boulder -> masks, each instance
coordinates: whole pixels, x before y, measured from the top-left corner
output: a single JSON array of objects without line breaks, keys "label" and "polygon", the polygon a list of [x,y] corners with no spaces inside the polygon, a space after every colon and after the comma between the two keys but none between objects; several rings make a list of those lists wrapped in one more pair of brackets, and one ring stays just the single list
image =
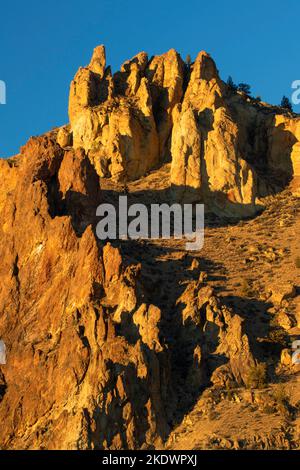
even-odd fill
[{"label": "boulder", "polygon": [[294,285],[290,283],[286,283],[275,286],[270,287],[272,294],[271,300],[276,303],[281,304],[283,300],[289,300],[295,297],[296,295],[296,289]]}]

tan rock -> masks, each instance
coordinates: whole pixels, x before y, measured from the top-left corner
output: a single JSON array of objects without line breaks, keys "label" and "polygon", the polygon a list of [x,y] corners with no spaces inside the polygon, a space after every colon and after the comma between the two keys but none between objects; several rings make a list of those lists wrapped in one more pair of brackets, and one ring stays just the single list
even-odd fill
[{"label": "tan rock", "polygon": [[174,190],[175,196],[185,201],[202,200],[222,214],[250,214],[256,211],[255,199],[256,195],[256,176],[252,168],[242,157],[239,151],[238,140],[238,127],[231,117],[223,95],[225,91],[224,85],[219,78],[215,64],[208,54],[202,52],[198,56],[194,64],[189,84],[182,105],[178,110],[172,133],[172,144],[171,148],[172,156],[171,180]]},{"label": "tan rock", "polygon": [[224,83],[220,80],[216,66],[214,61],[205,51],[201,51],[198,55],[193,65],[191,76],[186,92],[184,96],[183,107],[192,107],[200,112],[204,111],[206,109],[210,109],[213,111],[223,105],[224,101],[222,96],[225,89]]},{"label": "tan rock", "polygon": [[297,302],[296,300],[295,316],[296,321],[297,323],[297,327],[300,328],[300,298]]},{"label": "tan rock", "polygon": [[[159,157],[159,145],[155,122],[153,117],[151,96],[146,79],[142,77],[142,71],[146,64],[146,59],[144,55],[132,60],[128,66],[123,65],[124,70],[131,70],[130,74],[123,72],[129,81],[124,83],[130,87],[129,98],[119,97],[113,98],[112,83],[112,78],[109,74],[103,75],[99,68],[103,71],[105,62],[100,49],[87,68],[79,70],[71,85],[69,105],[69,114],[75,148],[83,147],[88,154],[97,171],[100,176],[110,176],[119,180],[130,180],[143,175],[157,164]],[[130,96],[134,95],[135,101]]]},{"label": "tan rock", "polygon": [[[298,160],[299,120],[283,114],[278,114],[278,109],[266,104],[253,101],[242,93],[230,93],[227,86],[220,79],[215,63],[207,53],[202,51],[188,70],[177,52],[173,49],[160,56],[155,56],[149,61],[146,53],[142,52],[123,64],[120,71],[112,75],[106,64],[104,46],[95,49],[90,65],[79,70],[71,85],[69,107],[69,113],[75,148],[83,147],[88,154],[99,175],[122,181],[138,179],[171,155],[172,161],[170,182],[173,188],[174,199],[182,201],[203,201],[212,211],[225,216],[251,216],[261,209],[261,197],[281,188],[292,180],[291,190],[297,195],[298,187]],[[263,154],[270,172],[276,176],[274,182],[261,172],[257,175],[257,163]],[[62,146],[67,142],[60,136]],[[184,80],[188,81],[184,92]]]},{"label": "tan rock", "polygon": [[99,45],[101,46],[98,46],[94,49],[91,61],[88,67],[91,71],[95,73],[100,75],[101,78],[103,78],[105,72],[106,64],[106,55],[105,48],[103,45]]},{"label": "tan rock", "polygon": [[271,170],[279,171],[288,178],[292,176],[299,177],[300,175],[300,152],[299,148],[300,132],[300,118],[292,119],[284,115],[275,115],[269,125],[268,134],[268,163]]},{"label": "tan rock", "polygon": [[[98,178],[83,150],[63,152],[55,137],[32,138],[23,148],[16,167],[5,161],[0,187],[0,201],[5,197],[6,203],[0,206],[1,220],[6,220],[8,230],[4,232],[0,226],[1,279],[0,302],[0,336],[7,346],[9,368],[0,371],[0,449],[40,449],[135,448],[156,437],[168,435],[168,427],[160,395],[168,382],[161,370],[161,364],[152,341],[158,333],[158,309],[152,306],[144,325],[141,320],[142,334],[153,347],[147,350],[141,341],[130,343],[116,332],[116,326],[112,319],[115,306],[105,294],[110,289],[124,309],[134,309],[129,296],[135,294],[138,270],[130,265],[124,266],[119,250],[107,245],[102,255],[90,224],[78,235],[78,222],[74,217],[82,217],[86,203],[92,208],[92,197],[96,197],[99,191]],[[77,215],[78,203],[84,204]],[[161,345],[160,355],[165,354]]]},{"label": "tan rock", "polygon": [[293,327],[293,323],[292,319],[288,314],[283,311],[281,312],[280,312],[276,318],[278,325],[282,327],[283,329],[288,330],[292,328]]},{"label": "tan rock", "polygon": [[[219,391],[245,385],[249,370],[256,365],[251,344],[259,340],[258,355],[268,344],[268,338],[258,338],[256,329],[263,314],[253,318],[241,309],[240,315],[227,306],[208,283],[212,280],[219,287],[224,283],[210,272],[218,270],[217,264],[208,266],[208,273],[196,273],[205,260],[193,262],[173,245],[156,246],[124,241],[104,244],[95,238],[95,208],[102,199],[115,200],[122,185],[103,180],[104,190],[100,192],[99,175],[126,181],[142,176],[169,157],[170,145],[172,150],[171,180],[176,198],[181,201],[187,198],[204,201],[209,210],[239,217],[256,213],[256,198],[281,189],[298,178],[298,119],[240,93],[232,93],[220,79],[214,62],[205,52],[200,53],[194,64],[186,67],[174,49],[149,61],[146,53],[139,54],[124,64],[114,77],[106,64],[104,47],[95,48],[90,64],[77,72],[70,89],[70,125],[29,140],[17,156],[0,162],[0,336],[7,346],[7,364],[0,369],[0,449],[133,449],[164,448],[172,423],[206,426],[206,419],[197,417],[216,406],[229,423],[227,410],[236,421],[239,412],[245,413],[241,391]],[[271,287],[279,324],[288,330],[293,325],[296,302],[288,302],[296,293],[293,285]],[[124,186],[134,200],[149,196],[150,202],[168,197],[168,165],[164,165],[164,191],[152,173],[142,182]],[[260,437],[250,436],[248,428],[240,447],[287,448],[291,444],[285,431]],[[213,435],[205,441],[216,447],[238,447],[230,437]],[[271,262],[283,257],[279,250],[264,250]],[[281,365],[291,366],[291,351],[283,350]],[[283,423],[278,416],[269,416],[272,425],[276,431]],[[261,405],[264,400],[265,389],[259,398],[249,402]],[[284,219],[287,229],[294,220],[294,214]],[[193,441],[194,448],[202,445],[198,438]],[[213,260],[221,256],[217,245]],[[184,414],[191,409],[193,414],[184,420]],[[250,408],[245,416],[254,417]],[[298,335],[296,327],[289,334]],[[232,393],[233,400],[223,398]],[[220,274],[226,275],[225,265]]]},{"label": "tan rock", "polygon": [[281,357],[280,361],[283,366],[287,366],[288,367],[292,365],[292,355],[291,350],[287,349],[283,349],[281,353]]},{"label": "tan rock", "polygon": [[63,148],[68,147],[72,145],[72,134],[68,126],[64,126],[59,129],[57,136],[57,143]]},{"label": "tan rock", "polygon": [[173,123],[173,108],[181,101],[183,94],[184,70],[184,64],[179,54],[173,48],[166,53],[152,58],[147,68],[146,73],[150,86],[153,104],[156,114],[157,129],[159,138],[159,152],[162,159],[169,155],[168,140]]},{"label": "tan rock", "polygon": [[201,196],[201,160],[200,156],[201,148],[201,136],[198,130],[193,110],[189,107],[186,111],[181,113],[174,125],[172,135],[172,141],[171,150],[172,154],[171,177],[171,183],[173,186],[173,192],[176,199],[187,201],[192,201],[199,200]]},{"label": "tan rock", "polygon": [[161,312],[159,308],[153,305],[142,304],[137,311],[133,314],[133,320],[134,324],[138,326],[140,335],[143,342],[145,344],[152,350],[152,349],[158,352],[163,350],[159,340],[159,323],[161,319]]},{"label": "tan rock", "polygon": [[294,298],[296,294],[296,290],[294,285],[290,283],[286,283],[284,284],[278,285],[274,287],[274,286],[271,287],[272,295],[271,300],[276,303],[280,303],[279,304],[283,302],[283,300],[286,300]]},{"label": "tan rock", "polygon": [[105,277],[107,284],[111,283],[113,280],[117,280],[120,277],[122,264],[122,258],[119,249],[113,247],[109,242],[104,245],[103,251],[103,258]]}]

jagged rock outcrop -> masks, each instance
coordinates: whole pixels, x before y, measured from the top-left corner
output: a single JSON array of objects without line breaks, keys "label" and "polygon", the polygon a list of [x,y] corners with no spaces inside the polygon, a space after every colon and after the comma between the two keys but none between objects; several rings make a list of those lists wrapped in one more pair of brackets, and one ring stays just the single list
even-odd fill
[{"label": "jagged rock outcrop", "polygon": [[300,118],[294,119],[281,115],[276,115],[273,119],[272,125],[268,133],[268,152],[267,156],[268,166],[272,171],[276,172],[287,181],[292,181],[291,187],[292,191],[296,196],[300,194]]},{"label": "jagged rock outcrop", "polygon": [[172,157],[171,180],[177,198],[195,201],[200,197],[208,206],[219,213],[240,216],[253,214],[258,208],[257,198],[272,192],[273,177],[278,184],[277,190],[298,176],[298,146],[299,120],[275,113],[279,110],[272,110],[256,105],[243,95],[233,94],[220,79],[215,64],[208,54],[201,52],[192,66],[189,82],[183,101],[176,110],[176,117],[172,133]]},{"label": "jagged rock outcrop", "polygon": [[[172,134],[172,157],[171,182],[179,198],[188,201],[196,201],[200,198],[210,206],[225,213],[233,204],[235,212],[255,212],[255,198],[257,194],[256,188],[255,174],[240,152],[238,140],[239,129],[232,116],[225,100],[226,87],[219,77],[215,64],[208,54],[201,52],[197,57],[192,69],[188,86],[183,101],[178,110]],[[238,210],[242,204],[242,210]]]},{"label": "jagged rock outcrop", "polygon": [[[0,449],[133,449],[162,447],[172,428],[184,418],[206,387],[219,392],[246,385],[249,371],[257,366],[259,349],[273,344],[270,338],[262,338],[259,345],[254,321],[244,311],[236,310],[209,284],[217,278],[199,269],[212,270],[213,261],[174,250],[166,241],[159,249],[137,241],[119,240],[104,242],[96,238],[96,209],[105,196],[112,202],[122,193],[129,193],[128,186],[116,184],[141,177],[167,160],[171,161],[170,185],[160,196],[171,195],[179,202],[204,201],[207,209],[240,217],[254,214],[258,207],[258,199],[291,184],[296,195],[299,190],[299,119],[228,88],[219,77],[216,66],[208,54],[201,52],[193,64],[185,65],[175,50],[150,58],[143,52],[123,64],[120,71],[113,75],[106,62],[104,46],[95,48],[90,64],[78,71],[71,85],[69,106],[70,124],[28,141],[17,156],[0,162],[1,179],[0,186],[0,338],[6,345],[7,364],[0,365]],[[283,310],[277,317],[277,324],[288,332],[298,320]],[[132,196],[136,202],[140,196],[148,204],[157,199],[147,184]],[[298,293],[294,285],[291,293],[268,298],[281,304]],[[282,365],[291,365],[286,352],[281,357]],[[262,301],[261,297],[254,307],[259,311]],[[277,258],[272,251],[271,262]]]},{"label": "jagged rock outcrop", "polygon": [[[195,383],[195,377],[200,375],[201,379],[197,385],[203,387],[209,380],[218,386],[224,387],[234,384],[242,385],[246,383],[248,371],[255,361],[250,349],[248,338],[244,330],[242,318],[222,304],[211,287],[201,287],[197,282],[189,283],[187,288],[176,302],[186,306],[182,311],[182,319],[184,327],[181,331],[181,340],[183,344],[189,344],[193,348],[195,361],[190,371],[190,380]],[[226,364],[221,362],[226,357]]]},{"label": "jagged rock outcrop", "polygon": [[160,56],[156,56],[152,58],[146,70],[146,74],[150,87],[153,105],[154,114],[159,138],[159,151],[160,159],[163,160],[169,156],[169,141],[173,123],[173,118],[172,113],[176,104],[180,103],[184,92],[185,66],[179,54],[173,48],[168,52]]},{"label": "jagged rock outcrop", "polygon": [[[101,46],[95,50],[89,67],[79,69],[71,85],[69,108],[70,121],[73,135],[73,144],[75,148],[84,147],[100,176],[110,176],[118,180],[125,180],[135,178],[143,175],[157,164],[159,160],[159,145],[157,132],[153,115],[151,97],[146,79],[142,75],[145,59],[138,57],[122,67],[121,76],[115,83],[109,68],[105,69],[105,49]],[[114,93],[115,88],[122,94]],[[123,83],[123,88],[119,82]]]},{"label": "jagged rock outcrop", "polygon": [[1,237],[0,336],[7,348],[7,364],[0,367],[0,417],[2,424],[0,434],[0,448],[79,449],[119,449],[158,445],[168,436],[171,421],[178,407],[176,356],[183,351],[187,358],[186,373],[197,391],[200,387],[207,386],[220,354],[227,358],[228,373],[236,383],[243,383],[243,374],[249,361],[253,360],[240,319],[223,306],[211,290],[192,282],[176,304],[187,306],[182,312],[182,324],[178,336],[177,353],[168,349],[166,334],[161,326],[167,313],[153,301],[148,303],[148,295],[141,272],[143,266],[124,257],[119,247],[100,243],[95,236],[95,209],[102,197],[98,175],[83,149],[63,149],[56,143],[55,134],[50,133],[39,138],[32,138],[21,150],[21,154],[9,161],[1,161],[2,176],[0,193]]},{"label": "jagged rock outcrop", "polygon": [[[169,139],[172,126],[172,111],[175,105],[180,102],[183,94],[184,64],[178,53],[172,50],[165,54],[155,57],[149,61],[146,53],[141,53],[123,64],[120,71],[112,76],[109,69],[105,69],[105,49],[101,46],[95,49],[90,65],[85,68],[80,68],[71,84],[69,108],[70,120],[75,148],[82,146],[88,153],[100,176],[110,176],[119,180],[129,180],[142,176],[169,155]],[[101,63],[101,67],[95,68],[95,55]],[[107,93],[102,92],[106,89]]]},{"label": "jagged rock outcrop", "polygon": [[[143,332],[131,343],[116,331],[118,322],[113,319],[117,299],[124,313],[133,311],[137,302],[136,285],[139,272],[129,265],[126,269],[118,249],[106,244],[103,255],[90,225],[90,210],[100,196],[98,177],[83,150],[63,152],[50,136],[30,140],[14,163],[2,161],[1,208],[1,250],[0,335],[7,347],[7,365],[0,370],[1,390],[0,414],[1,418],[0,448],[134,448],[165,435],[168,429],[162,405],[165,383],[161,382],[160,360],[157,354],[156,328],[148,340]],[[140,329],[149,323],[140,312],[133,318]],[[112,298],[112,291],[119,292],[119,299]],[[153,306],[148,312],[156,311]]]},{"label": "jagged rock outcrop", "polygon": [[172,161],[170,179],[175,200],[184,202],[203,201],[209,209],[221,214],[238,217],[252,215],[261,207],[260,198],[279,190],[292,181],[292,191],[297,194],[299,186],[299,120],[288,115],[279,108],[272,107],[249,98],[245,94],[234,92],[220,79],[215,63],[207,53],[201,51],[192,65],[186,65],[175,50],[149,59],[144,51],[123,64],[120,71],[112,75],[106,63],[104,46],[95,49],[90,65],[80,68],[71,84],[69,110],[72,136],[66,129],[59,131],[58,140],[63,147],[70,144],[73,136],[74,148],[83,147],[100,176],[112,177],[117,180],[128,181],[141,177],[167,159]]}]

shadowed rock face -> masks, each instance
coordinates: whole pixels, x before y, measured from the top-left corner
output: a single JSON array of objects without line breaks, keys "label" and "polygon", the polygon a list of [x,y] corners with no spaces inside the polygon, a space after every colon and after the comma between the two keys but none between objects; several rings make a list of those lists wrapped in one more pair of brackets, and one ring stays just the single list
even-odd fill
[{"label": "shadowed rock face", "polygon": [[[282,110],[251,99],[244,94],[232,92],[220,78],[215,63],[206,52],[200,52],[192,65],[186,66],[175,49],[150,59],[144,51],[123,64],[120,71],[112,75],[109,67],[105,69],[105,51],[103,45],[95,49],[89,67],[80,68],[71,84],[69,110],[74,146],[84,148],[100,176],[112,177],[120,181],[129,181],[140,177],[167,160],[172,160],[170,180],[177,200],[187,201],[203,200],[212,210],[239,217],[253,215],[259,208],[259,198],[280,189],[299,175],[299,153],[298,149],[299,119],[283,114]],[[60,137],[62,142],[67,140],[65,134]]]},{"label": "shadowed rock face", "polygon": [[[242,383],[245,372],[253,360],[240,318],[221,305],[211,289],[202,288],[201,282],[192,282],[182,294],[178,293],[178,305],[185,304],[187,308],[176,307],[178,342],[176,349],[170,349],[162,325],[168,314],[147,291],[147,280],[141,275],[142,266],[123,255],[119,247],[98,244],[94,234],[94,212],[102,197],[98,177],[83,149],[63,151],[51,134],[32,139],[21,149],[21,154],[9,161],[1,161],[1,244],[0,336],[7,346],[7,364],[0,370],[1,390],[0,417],[1,421],[0,448],[111,448],[136,448],[153,445],[167,438],[174,415],[189,406],[191,397],[177,406],[182,392],[177,385],[177,355],[181,348],[187,351],[184,375],[191,377],[196,391],[209,383],[212,371],[224,364],[216,359],[221,355],[228,364],[226,369],[232,380]],[[226,382],[226,374],[220,372],[215,380]],[[230,337],[236,339],[232,347]]]},{"label": "shadowed rock face", "polygon": [[[244,317],[224,301],[207,282],[197,260],[169,246],[154,248],[135,242],[101,243],[95,236],[96,208],[105,198],[119,195],[117,181],[132,181],[171,159],[167,193],[178,201],[204,201],[209,209],[238,217],[256,213],[258,197],[277,191],[291,181],[297,192],[299,175],[298,120],[239,94],[233,94],[219,78],[215,64],[208,54],[201,52],[189,68],[174,50],[150,59],[142,52],[124,64],[114,76],[106,65],[104,46],[95,49],[90,65],[78,71],[71,85],[69,109],[70,125],[29,140],[16,157],[0,161],[1,180],[0,185],[0,337],[6,344],[7,364],[0,367],[0,449],[127,449],[161,447],[173,429],[191,409],[205,388],[243,386],[257,359]],[[159,195],[141,188],[140,195],[150,203]],[[112,192],[100,187],[106,184],[115,185]]]},{"label": "shadowed rock face", "polygon": [[[83,150],[65,152],[49,137],[33,139],[23,148],[18,160],[13,162],[1,161],[2,176],[1,195],[1,253],[2,257],[0,307],[0,335],[5,341],[9,356],[7,365],[0,374],[1,386],[1,448],[71,448],[136,447],[154,436],[166,433],[166,425],[161,403],[163,394],[160,376],[160,362],[150,339],[129,344],[123,336],[118,336],[112,313],[117,304],[123,313],[137,308],[136,284],[139,270],[132,266],[125,267],[118,249],[107,244],[103,252],[98,246],[90,224],[95,207],[100,202],[99,179]],[[139,325],[144,325],[142,316],[137,319]]]}]

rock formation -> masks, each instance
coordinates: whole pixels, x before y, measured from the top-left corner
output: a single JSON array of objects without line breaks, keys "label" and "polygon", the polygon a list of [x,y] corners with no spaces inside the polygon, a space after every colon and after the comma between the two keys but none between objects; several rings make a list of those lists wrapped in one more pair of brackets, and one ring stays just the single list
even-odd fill
[{"label": "rock formation", "polygon": [[95,51],[88,67],[80,68],[71,84],[69,110],[71,129],[70,137],[64,128],[59,132],[58,142],[67,144],[72,141],[75,148],[84,147],[99,176],[112,177],[116,180],[127,181],[137,179],[167,160],[172,161],[170,179],[175,199],[181,201],[204,201],[209,208],[216,212],[238,217],[252,215],[260,209],[260,198],[280,189],[293,181],[294,192],[298,192],[299,180],[299,121],[278,108],[270,106],[231,90],[220,78],[215,63],[207,53],[201,51],[192,65],[186,66],[176,51],[172,50],[165,54],[148,59],[147,54],[143,52],[123,64],[120,71],[112,75],[106,63],[104,46],[99,46]]},{"label": "rock formation", "polygon": [[[94,49],[90,65],[79,70],[71,84],[69,107],[70,124],[39,137],[31,138],[16,157],[0,161],[0,253],[2,261],[0,282],[0,338],[6,344],[7,364],[0,366],[0,449],[137,449],[163,446],[174,427],[179,424],[205,389],[219,390],[244,387],[260,361],[258,339],[247,319],[247,312],[237,310],[224,300],[201,269],[206,260],[165,244],[158,248],[127,241],[101,242],[95,236],[96,208],[102,201],[119,196],[119,183],[129,183],[170,162],[167,196],[179,202],[203,201],[208,211],[238,218],[255,214],[265,196],[276,193],[290,184],[295,194],[299,191],[300,167],[300,120],[290,114],[232,91],[220,78],[215,64],[208,54],[201,52],[189,67],[174,50],[150,59],[144,51],[123,64],[120,71],[113,74],[106,63],[104,46]],[[147,185],[134,195],[151,203],[157,191],[147,191]],[[283,366],[287,364],[288,350],[284,349]],[[290,330],[295,322],[286,323],[285,329]]]},{"label": "rock formation", "polygon": [[[116,332],[118,322],[113,320],[113,312],[117,305],[123,315],[137,309],[136,285],[139,271],[133,266],[125,267],[118,249],[106,244],[102,255],[90,225],[92,215],[88,212],[99,199],[99,178],[82,150],[64,152],[49,136],[31,140],[23,149],[18,161],[1,163],[3,176],[10,184],[1,188],[1,196],[5,198],[5,204],[1,204],[2,221],[1,234],[2,271],[0,330],[8,351],[8,362],[0,381],[7,385],[1,404],[1,448],[100,448],[137,447],[151,439],[166,433],[166,425],[161,401],[167,384],[161,382],[160,362],[156,353],[157,345],[143,336],[132,344]],[[136,312],[134,321],[141,329],[155,321],[150,316],[148,320]]]},{"label": "rock formation", "polygon": [[[141,266],[125,263],[119,248],[106,244],[103,248],[98,244],[92,229],[95,205],[101,200],[99,179],[83,149],[63,151],[50,135],[39,138],[33,138],[22,148],[20,156],[10,161],[2,161],[1,214],[2,225],[1,230],[2,274],[0,304],[0,330],[8,351],[8,362],[1,375],[2,399],[0,409],[1,423],[1,448],[136,448],[166,437],[169,429],[165,406],[168,395],[172,393],[171,358],[160,328],[162,314],[159,307],[143,302],[144,288],[140,278]],[[223,312],[215,296],[204,296],[196,283],[185,301],[194,303],[194,295],[198,296],[191,319],[200,336],[195,335],[195,351],[202,351],[201,362],[203,377],[198,386],[206,384],[211,370],[205,363],[208,349],[210,357],[218,346],[210,344],[209,324],[218,326],[224,354],[229,358],[229,370],[239,383],[243,383],[242,370],[235,358],[243,360],[238,348],[245,348],[246,360],[251,362],[251,352],[242,337],[239,323],[226,308]],[[187,338],[191,323],[181,331],[183,348]],[[237,348],[232,356],[232,345],[226,346],[229,336],[235,338]],[[188,320],[186,310],[182,321]]]}]

